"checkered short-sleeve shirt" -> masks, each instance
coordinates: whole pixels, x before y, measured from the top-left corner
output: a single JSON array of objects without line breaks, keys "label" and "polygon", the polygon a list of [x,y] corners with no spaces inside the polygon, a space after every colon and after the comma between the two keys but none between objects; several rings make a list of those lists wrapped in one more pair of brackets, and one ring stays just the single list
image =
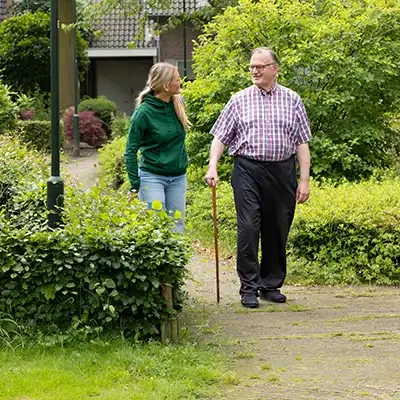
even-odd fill
[{"label": "checkered short-sleeve shirt", "polygon": [[297,145],[310,141],[311,137],[310,126],[304,105],[297,93],[277,83],[269,93],[255,86],[244,89],[233,96],[223,110],[210,132],[214,136],[228,147],[229,154],[233,156],[242,156],[261,161],[281,161],[287,159],[296,152]]}]

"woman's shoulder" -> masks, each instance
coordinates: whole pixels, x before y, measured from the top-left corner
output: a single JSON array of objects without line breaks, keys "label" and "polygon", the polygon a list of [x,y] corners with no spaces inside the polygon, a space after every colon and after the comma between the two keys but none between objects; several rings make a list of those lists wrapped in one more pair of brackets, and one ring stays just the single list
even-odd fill
[{"label": "woman's shoulder", "polygon": [[143,118],[148,113],[149,109],[146,103],[141,103],[141,104],[137,106],[132,115],[132,118]]}]

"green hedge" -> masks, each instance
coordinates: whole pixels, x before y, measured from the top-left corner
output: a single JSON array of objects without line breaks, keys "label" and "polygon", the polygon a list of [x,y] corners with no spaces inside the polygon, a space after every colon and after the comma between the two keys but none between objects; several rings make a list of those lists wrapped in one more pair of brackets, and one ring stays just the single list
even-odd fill
[{"label": "green hedge", "polygon": [[301,266],[295,263],[292,273],[311,283],[325,283],[329,284],[350,283],[400,284],[400,178],[391,178],[381,182],[373,180],[357,184],[346,183],[338,187],[313,188],[312,196],[309,202],[298,208],[290,238],[290,251],[293,256],[306,262]]},{"label": "green hedge", "polygon": [[[114,192],[110,193],[101,187],[94,187],[90,192],[74,187],[66,187],[63,229],[48,230],[46,224],[45,195],[46,182],[41,177],[41,163],[24,161],[28,153],[4,138],[0,144],[0,160],[4,160],[12,148],[16,148],[11,162],[0,164],[0,182],[7,181],[13,194],[12,199],[6,197],[0,207],[0,312],[9,314],[23,327],[33,327],[48,332],[65,331],[74,326],[81,326],[88,332],[104,331],[121,333],[125,336],[144,336],[157,334],[160,322],[169,316],[165,302],[160,293],[160,284],[172,283],[179,293],[190,257],[188,242],[179,235],[171,231],[171,218],[164,212],[148,211],[144,205],[137,201],[129,203],[125,193]],[[23,175],[24,169],[30,163],[30,185]],[[10,173],[16,172],[15,181],[10,180]]]},{"label": "green hedge", "polygon": [[124,188],[128,189],[128,180],[125,163],[124,156],[126,145],[127,137],[123,136],[115,139],[99,150],[100,179],[105,185],[114,189],[118,189],[124,184]]},{"label": "green hedge", "polygon": [[[400,178],[386,178],[381,181],[373,180],[357,184],[346,183],[337,187],[326,185],[321,186],[313,185],[311,198],[307,203],[298,206],[289,240],[289,271],[291,281],[312,284],[354,284],[359,283],[400,284]],[[211,243],[213,235],[212,206],[210,188],[199,188],[188,193],[187,223],[193,227],[192,234],[195,238]],[[219,239],[222,247],[231,252],[235,251],[236,235],[236,218],[232,191],[229,184],[222,182],[217,188]]]},{"label": "green hedge", "polygon": [[[51,140],[52,135],[51,130],[51,121],[27,120],[25,121],[18,121],[14,129],[10,133],[21,141],[27,144],[31,147],[37,150],[41,151],[50,152],[51,148]],[[60,148],[63,147],[64,140],[64,136],[62,133],[62,129],[60,126]]]}]

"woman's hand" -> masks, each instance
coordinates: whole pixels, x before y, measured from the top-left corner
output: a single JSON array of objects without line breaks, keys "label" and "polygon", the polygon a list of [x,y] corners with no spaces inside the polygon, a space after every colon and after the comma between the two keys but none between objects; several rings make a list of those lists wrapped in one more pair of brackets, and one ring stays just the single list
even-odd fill
[{"label": "woman's hand", "polygon": [[130,202],[137,198],[138,196],[138,191],[134,189],[128,192],[128,201]]}]

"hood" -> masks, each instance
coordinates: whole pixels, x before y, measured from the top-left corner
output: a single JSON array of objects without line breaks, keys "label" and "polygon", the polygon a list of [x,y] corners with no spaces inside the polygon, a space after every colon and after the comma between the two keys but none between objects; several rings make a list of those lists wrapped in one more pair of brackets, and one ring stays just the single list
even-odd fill
[{"label": "hood", "polygon": [[154,96],[153,92],[146,94],[143,99],[143,103],[147,103],[152,106],[156,108],[159,108],[165,110],[165,107],[172,103],[172,101],[168,102],[166,102]]}]

